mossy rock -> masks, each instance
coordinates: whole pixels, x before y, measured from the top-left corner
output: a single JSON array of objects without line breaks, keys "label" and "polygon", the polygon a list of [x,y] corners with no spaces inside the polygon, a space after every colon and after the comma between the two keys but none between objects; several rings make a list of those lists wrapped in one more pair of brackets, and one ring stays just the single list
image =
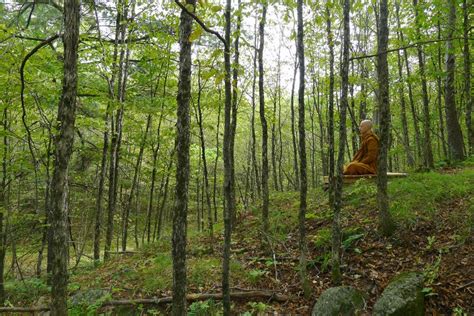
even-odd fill
[{"label": "mossy rock", "polygon": [[345,286],[340,286],[327,289],[321,294],[313,308],[311,316],[346,316],[359,315],[365,307],[365,299],[363,293],[360,291],[351,287]]},{"label": "mossy rock", "polygon": [[415,272],[406,272],[399,275],[392,280],[383,292],[381,296],[374,305],[373,315],[380,316],[398,316],[407,315],[414,316],[424,316],[424,295],[422,291],[423,287],[424,279],[422,274]]}]

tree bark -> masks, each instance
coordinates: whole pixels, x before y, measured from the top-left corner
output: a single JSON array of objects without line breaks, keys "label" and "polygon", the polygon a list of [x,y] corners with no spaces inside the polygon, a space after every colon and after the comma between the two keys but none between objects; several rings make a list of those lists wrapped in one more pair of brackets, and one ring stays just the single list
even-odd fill
[{"label": "tree bark", "polygon": [[230,261],[232,222],[232,217],[235,211],[234,174],[234,164],[233,141],[233,137],[235,130],[236,117],[232,118],[233,115],[236,115],[236,103],[233,108],[232,96],[230,42],[231,32],[231,0],[227,0],[225,11],[225,32],[224,55],[225,77],[225,92],[224,125],[224,147],[223,151],[224,165],[224,217],[224,242],[223,257],[222,280],[223,304],[224,314],[229,316],[231,307],[230,302]]},{"label": "tree bark", "polygon": [[394,232],[395,227],[389,211],[389,200],[387,192],[387,158],[389,145],[390,129],[390,123],[391,119],[389,97],[389,73],[387,57],[388,38],[389,34],[388,21],[388,9],[387,0],[380,0],[380,24],[378,37],[377,58],[377,76],[379,91],[377,100],[380,116],[380,141],[379,154],[377,164],[377,203],[379,210],[380,229],[382,234],[388,236]]},{"label": "tree bark", "polygon": [[300,167],[300,197],[299,220],[299,238],[300,264],[299,269],[301,286],[306,297],[309,297],[311,288],[308,281],[306,268],[307,264],[306,262],[307,250],[306,238],[305,219],[307,204],[307,176],[305,123],[305,106],[304,102],[305,92],[305,66],[304,43],[303,12],[303,0],[297,0],[297,52],[299,63],[299,78],[298,101],[298,113],[299,145]]},{"label": "tree bark", "polygon": [[137,188],[137,182],[141,164],[145,145],[149,130],[150,126],[151,126],[152,118],[151,114],[148,113],[146,126],[144,134],[142,141],[140,145],[139,152],[135,166],[131,189],[129,194],[127,203],[125,207],[123,221],[123,226],[122,251],[126,251],[127,246],[128,228],[128,222],[130,210],[132,206],[132,200],[134,196],[135,191]]},{"label": "tree bark", "polygon": [[472,2],[470,7],[467,1],[468,0],[463,0],[463,45],[464,67],[464,90],[466,101],[466,118],[465,118],[467,129],[469,155],[474,155],[474,130],[472,124],[472,111],[473,101],[471,89],[471,67],[469,45],[469,32],[472,27],[469,21],[469,13],[472,12]]},{"label": "tree bark", "polygon": [[[191,94],[191,48],[192,44],[189,39],[192,31],[193,18],[182,9],[180,19],[180,32],[179,41],[180,45],[179,64],[179,77],[177,101],[177,134],[176,138],[177,148],[176,183],[175,200],[173,220],[172,245],[173,271],[173,301],[172,314],[176,316],[181,316],[186,314],[186,293],[187,289],[186,272],[186,247],[187,225],[188,197],[189,174],[190,170],[189,161],[190,135],[190,124],[189,105]],[[196,0],[186,0],[186,4],[194,12]]]},{"label": "tree bark", "polygon": [[200,63],[198,60],[198,86],[197,109],[198,121],[200,137],[201,153],[201,157],[203,164],[204,190],[206,202],[207,210],[208,232],[212,241],[213,237],[213,220],[210,193],[208,175],[205,140],[203,126],[203,122],[201,104],[201,94],[202,88],[200,74],[201,70]]},{"label": "tree bark", "polygon": [[[104,260],[108,260],[112,244],[114,224],[114,216],[116,211],[117,199],[118,178],[119,162],[122,133],[123,111],[124,113],[123,103],[125,100],[125,94],[127,73],[129,50],[121,47],[119,61],[117,68],[118,44],[119,40],[124,43],[125,39],[127,23],[122,23],[128,16],[128,6],[124,5],[123,0],[119,0],[117,4],[117,12],[114,48],[112,70],[112,76],[109,82],[109,96],[111,100],[115,99],[119,104],[119,108],[111,119],[111,144],[109,169],[108,207],[106,237],[104,251]],[[118,77],[117,84],[117,92],[115,92],[115,78]]]},{"label": "tree bark", "polygon": [[7,199],[8,187],[8,165],[9,155],[8,122],[8,105],[5,105],[3,112],[3,117],[2,121],[3,129],[3,146],[2,169],[2,176],[0,192],[0,206],[2,209],[0,213],[0,304],[4,305],[5,297],[4,274],[5,261],[6,247],[7,238],[6,237],[6,228],[4,224],[4,213],[6,213],[9,208]]},{"label": "tree bark", "polygon": [[63,88],[58,110],[57,120],[58,124],[55,142],[55,152],[54,167],[51,190],[51,224],[52,238],[50,246],[52,250],[53,257],[52,266],[51,315],[67,315],[68,251],[68,237],[67,233],[68,219],[67,203],[68,167],[73,148],[77,87],[77,71],[80,11],[80,2],[76,0],[65,0],[63,17],[65,29],[63,39],[64,51]]},{"label": "tree bark", "polygon": [[98,190],[96,204],[95,224],[94,235],[94,259],[97,264],[100,259],[100,240],[102,220],[102,205],[104,186],[105,179],[106,175],[107,161],[109,131],[108,130],[109,120],[108,107],[105,116],[105,129],[103,135],[103,145],[101,163],[99,177]]},{"label": "tree bark", "polygon": [[339,145],[334,195],[334,199],[332,207],[333,211],[332,247],[332,280],[335,285],[339,285],[341,282],[341,273],[340,269],[341,261],[341,244],[342,240],[340,222],[340,215],[342,200],[342,179],[346,134],[346,115],[348,106],[349,64],[350,34],[350,29],[349,25],[350,21],[350,4],[349,0],[345,0],[343,7],[343,30],[344,34],[343,39],[343,45],[341,69],[341,96],[340,111],[339,140]]},{"label": "tree bark", "polygon": [[329,171],[329,197],[330,205],[333,205],[334,193],[334,185],[335,187],[334,178],[335,167],[334,138],[334,47],[333,36],[331,28],[331,16],[330,9],[328,4],[326,4],[326,21],[329,52],[329,103],[328,107],[329,117],[328,136],[329,150],[328,157],[329,155],[329,165],[328,163]]},{"label": "tree bark", "polygon": [[[420,44],[417,49],[419,68],[422,89],[423,105],[423,112],[424,134],[423,149],[424,167],[430,169],[434,169],[434,160],[432,150],[431,133],[430,126],[429,99],[427,87],[427,82],[425,72],[425,64],[423,56],[423,50]],[[418,0],[413,0],[413,3],[415,11],[415,19],[416,27],[417,39],[419,42],[421,38],[421,34],[419,18],[419,9]]]},{"label": "tree bark", "polygon": [[[261,186],[257,156],[257,151],[256,144],[257,144],[255,127],[256,93],[257,69],[258,49],[255,49],[253,56],[253,70],[252,93],[252,98],[251,96],[252,104],[251,129],[252,141],[252,158],[253,168],[255,175],[255,181],[257,189],[257,194],[260,198],[261,194]],[[255,21],[255,30],[254,35],[255,39],[254,42],[254,46],[257,47],[257,15]]]},{"label": "tree bark", "polygon": [[263,50],[264,52],[264,33],[265,29],[267,8],[268,4],[265,0],[262,4],[262,16],[259,25],[259,35],[260,41],[258,51],[258,61],[259,79],[258,83],[259,89],[259,98],[260,118],[262,129],[262,201],[262,212],[263,230],[265,234],[268,233],[269,225],[268,217],[269,207],[268,175],[268,159],[267,155],[268,151],[267,145],[268,139],[267,121],[265,115],[265,106],[264,83]]},{"label": "tree bark", "polygon": [[[405,148],[406,154],[407,163],[409,167],[414,167],[414,163],[415,164],[413,155],[411,151],[410,144],[407,118],[406,111],[406,104],[404,87],[403,68],[401,56],[399,50],[397,53],[397,58],[399,81],[399,90],[401,110],[402,133],[403,139],[403,144]],[[398,32],[397,30],[398,39],[401,40],[400,31],[401,28],[399,16],[400,6],[398,0],[395,5],[396,10],[397,24]]]},{"label": "tree bark", "polygon": [[291,119],[291,132],[292,136],[293,156],[293,167],[295,174],[295,182],[294,180],[295,185],[294,190],[299,190],[300,184],[300,179],[298,163],[298,148],[296,134],[295,120],[294,99],[295,90],[296,78],[298,67],[298,54],[295,54],[294,68],[292,84],[290,101]]},{"label": "tree bark", "polygon": [[457,114],[455,98],[455,54],[452,39],[456,26],[456,5],[455,0],[448,0],[449,5],[448,24],[447,28],[448,30],[448,39],[446,42],[446,71],[445,94],[445,100],[446,122],[448,134],[448,142],[451,156],[453,160],[458,161],[464,160],[465,156],[464,151],[463,137]]}]

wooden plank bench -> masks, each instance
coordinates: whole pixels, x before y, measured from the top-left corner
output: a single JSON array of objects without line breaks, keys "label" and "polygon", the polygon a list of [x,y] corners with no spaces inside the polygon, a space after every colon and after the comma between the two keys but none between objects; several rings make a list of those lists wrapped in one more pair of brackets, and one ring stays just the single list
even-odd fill
[{"label": "wooden plank bench", "polygon": [[[375,174],[367,174],[365,175],[343,175],[343,184],[352,184],[356,182],[361,179],[366,179],[372,182],[376,181],[377,175]],[[408,174],[406,173],[400,173],[388,172],[387,175],[387,179],[389,180],[397,178],[403,178],[408,176]],[[327,188],[329,184],[329,176],[323,176],[323,188]]]}]

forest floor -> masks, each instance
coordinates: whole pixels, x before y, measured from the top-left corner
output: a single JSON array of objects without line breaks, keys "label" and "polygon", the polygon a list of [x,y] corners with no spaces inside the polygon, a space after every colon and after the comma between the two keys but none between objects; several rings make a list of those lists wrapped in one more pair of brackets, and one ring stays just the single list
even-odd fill
[{"label": "forest floor", "polygon": [[[377,231],[376,184],[360,182],[344,188],[342,219],[343,235],[343,284],[352,286],[367,293],[366,314],[370,315],[375,301],[393,277],[404,271],[420,271],[425,275],[426,314],[431,315],[474,315],[474,277],[474,164],[470,162],[461,167],[441,169],[435,172],[413,174],[406,178],[392,181],[389,185],[391,213],[398,226],[396,233],[390,238],[382,237]],[[263,236],[260,225],[260,212],[258,207],[240,211],[235,225],[232,242],[231,287],[236,291],[255,289],[270,291],[289,297],[287,302],[253,299],[233,302],[234,313],[248,315],[272,313],[309,315],[315,301],[323,291],[331,286],[330,260],[331,230],[332,221],[326,193],[317,188],[308,193],[308,211],[306,217],[308,249],[308,276],[312,290],[311,296],[305,299],[299,284],[298,259],[298,218],[299,196],[297,192],[277,192],[272,194],[270,212],[271,234]],[[71,301],[80,304],[71,311],[77,315],[95,311],[104,300],[112,299],[153,298],[171,296],[172,277],[171,244],[165,237],[161,242],[148,245],[134,254],[118,256],[96,268],[92,263],[80,265],[71,275],[70,282]],[[197,232],[194,227],[189,227],[188,262],[188,293],[220,293],[221,263],[222,235],[211,241],[204,232]],[[28,286],[18,281],[7,283],[8,299],[16,306],[33,305],[46,296],[47,291],[36,281]],[[222,307],[220,301],[193,302],[189,307],[190,315],[218,315]],[[146,310],[146,314],[169,314],[169,306]],[[117,314],[130,315],[131,309],[121,311],[115,310]],[[222,232],[222,224],[216,224],[215,231]]]}]

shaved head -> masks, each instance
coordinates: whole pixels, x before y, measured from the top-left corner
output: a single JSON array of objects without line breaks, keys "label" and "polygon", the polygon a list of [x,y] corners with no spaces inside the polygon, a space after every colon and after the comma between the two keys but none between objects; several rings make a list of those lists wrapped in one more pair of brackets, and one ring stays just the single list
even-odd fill
[{"label": "shaved head", "polygon": [[362,135],[363,134],[370,130],[371,130],[373,125],[371,120],[364,120],[360,123],[359,130],[360,131]]}]

